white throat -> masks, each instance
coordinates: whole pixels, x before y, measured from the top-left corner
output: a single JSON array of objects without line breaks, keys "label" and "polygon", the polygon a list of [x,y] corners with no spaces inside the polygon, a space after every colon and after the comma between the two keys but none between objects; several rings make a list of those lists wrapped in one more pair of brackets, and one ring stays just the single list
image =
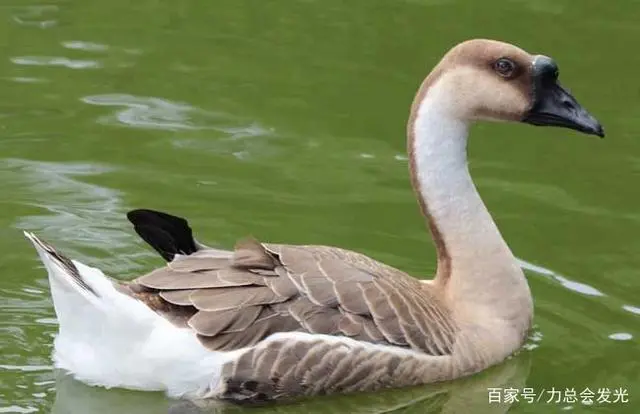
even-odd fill
[{"label": "white throat", "polygon": [[[522,304],[530,303],[530,293],[524,276],[511,252],[502,237],[473,184],[467,164],[467,142],[469,123],[456,116],[454,96],[446,81],[446,77],[442,77],[429,87],[416,109],[410,131],[413,136],[413,162],[417,191],[422,198],[428,214],[444,245],[444,256],[448,258],[450,267],[444,276],[440,272],[436,281],[446,283],[448,295],[453,299],[470,304],[474,303],[498,312],[508,319],[517,319],[531,312],[523,311]],[[510,299],[520,301],[519,305],[509,309],[513,304]]]},{"label": "white throat", "polygon": [[435,225],[440,232],[452,261],[464,262],[469,261],[477,262],[478,256],[508,249],[477,191],[469,173],[467,155],[468,122],[457,118],[444,79],[430,87],[418,108],[413,126],[415,166],[419,191],[422,196]]}]

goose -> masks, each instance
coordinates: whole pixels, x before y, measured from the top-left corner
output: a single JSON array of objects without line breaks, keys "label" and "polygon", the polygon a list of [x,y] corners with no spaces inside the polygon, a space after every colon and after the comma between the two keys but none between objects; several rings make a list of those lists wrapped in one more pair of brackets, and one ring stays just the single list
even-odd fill
[{"label": "goose", "polygon": [[196,240],[186,219],[145,208],[127,213],[137,233],[167,261],[166,265],[127,283],[107,276],[100,270],[72,260],[32,233],[25,232],[46,268],[60,329],[54,341],[54,365],[90,385],[162,392],[173,398],[260,401],[336,393],[364,392],[451,380],[467,376],[504,361],[525,343],[533,318],[533,301],[526,278],[476,190],[469,173],[466,150],[469,128],[475,121],[507,121],[567,128],[604,138],[604,128],[559,84],[557,63],[547,56],[530,54],[514,45],[492,40],[474,39],[453,46],[423,81],[411,107],[407,130],[410,179],[427,223],[436,247],[437,267],[434,279],[425,282],[362,254],[337,247],[264,243],[251,238],[240,240],[231,251],[210,248]]}]

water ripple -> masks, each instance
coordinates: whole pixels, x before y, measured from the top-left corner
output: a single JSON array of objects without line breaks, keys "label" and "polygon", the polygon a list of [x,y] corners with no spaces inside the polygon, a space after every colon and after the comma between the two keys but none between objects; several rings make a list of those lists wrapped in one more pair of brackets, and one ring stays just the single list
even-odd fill
[{"label": "water ripple", "polygon": [[65,57],[45,56],[23,56],[19,57],[12,57],[10,60],[14,63],[19,65],[36,66],[60,66],[72,69],[94,69],[99,68],[102,66],[99,62],[92,60],[69,59]]},{"label": "water ripple", "polygon": [[277,150],[265,138],[275,138],[275,129],[265,127],[254,121],[240,118],[226,113],[203,110],[188,104],[157,97],[148,97],[125,94],[106,94],[82,97],[82,101],[91,105],[120,107],[114,113],[99,117],[98,122],[109,125],[125,126],[135,128],[172,131],[207,131],[206,140],[201,137],[187,138],[183,135],[171,142],[175,147],[215,153],[229,154],[240,160],[247,160],[258,154],[263,157],[273,153]]},{"label": "water ripple", "polygon": [[12,15],[12,19],[17,23],[24,26],[30,26],[43,29],[50,28],[57,25],[57,20],[46,17],[53,13],[57,13],[59,10],[58,6],[54,5],[34,5],[32,6],[20,8],[18,12]]},{"label": "water ripple", "polygon": [[193,138],[183,138],[175,139],[171,142],[175,147],[217,154],[229,154],[241,161],[247,161],[257,157],[263,158],[274,155],[278,153],[278,148],[272,144],[271,138],[275,136],[272,129],[268,129],[255,123],[249,123],[249,124],[237,127],[221,126],[210,127],[212,131],[218,133],[205,139]]},{"label": "water ripple", "polygon": [[511,0],[512,3],[516,3],[520,4],[525,8],[530,11],[534,13],[540,13],[558,15],[565,13],[566,6],[563,4],[556,1],[550,0],[540,0],[536,1],[524,0]]},{"label": "water ripple", "polygon": [[[98,175],[113,171],[113,167],[88,163],[65,163],[47,162],[19,159],[4,159],[0,164],[0,178],[16,187],[12,193],[21,203],[43,209],[47,214],[27,216],[18,220],[15,227],[36,232],[59,245],[70,255],[90,265],[99,265],[115,272],[124,272],[139,268],[136,255],[129,254],[135,244],[136,240],[133,235],[125,231],[124,218],[126,210],[121,201],[121,196],[118,191],[81,181],[76,177]],[[98,261],[93,257],[76,250],[74,246],[85,248],[93,248],[111,252],[110,259]]]},{"label": "water ripple", "polygon": [[47,372],[52,370],[54,368],[50,365],[31,365],[33,366],[28,365],[24,366],[10,365],[0,365],[1,370],[13,371],[28,372],[38,372],[45,371]]},{"label": "water ripple", "polygon": [[637,307],[629,305],[623,305],[623,307],[622,308],[627,311],[635,314],[640,315],[640,307]]},{"label": "water ripple", "polygon": [[137,128],[169,130],[175,131],[180,130],[193,130],[206,129],[206,125],[194,123],[192,119],[194,115],[207,115],[215,117],[217,114],[207,114],[187,104],[175,102],[155,97],[142,97],[126,94],[106,94],[82,97],[82,101],[91,105],[125,107],[111,115],[100,117],[99,122],[110,125],[119,124]]},{"label": "water ripple", "polygon": [[41,83],[48,82],[44,79],[32,77],[11,77],[13,78],[8,78],[12,81],[18,83]]},{"label": "water ripple", "polygon": [[607,336],[611,339],[621,341],[625,341],[633,339],[633,335],[629,333],[624,332],[620,332],[618,333],[614,333]]},{"label": "water ripple", "polygon": [[570,194],[569,192],[562,188],[548,184],[528,182],[519,182],[512,180],[493,178],[483,178],[476,181],[483,186],[497,188],[504,191],[545,204],[550,205],[555,208],[560,208],[568,211],[600,216],[611,216],[611,212],[605,209],[585,204]]},{"label": "water ripple", "polygon": [[527,342],[523,346],[523,348],[530,351],[535,349],[539,347],[544,337],[543,333],[539,329],[538,325],[534,325],[529,336]]},{"label": "water ripple", "polygon": [[579,282],[574,281],[551,270],[538,265],[536,265],[521,259],[517,259],[520,266],[524,269],[550,277],[557,281],[564,287],[578,293],[589,296],[606,296],[604,293],[592,286]]},{"label": "water ripple", "polygon": [[62,42],[62,46],[68,49],[77,50],[81,50],[91,52],[100,52],[108,50],[109,46],[107,45],[97,43],[82,41],[73,40],[75,41],[68,41]]},{"label": "water ripple", "polygon": [[13,406],[1,407],[0,408],[0,413],[16,413],[25,414],[37,412],[38,410],[37,408],[30,406],[22,407],[15,405],[11,405]]}]

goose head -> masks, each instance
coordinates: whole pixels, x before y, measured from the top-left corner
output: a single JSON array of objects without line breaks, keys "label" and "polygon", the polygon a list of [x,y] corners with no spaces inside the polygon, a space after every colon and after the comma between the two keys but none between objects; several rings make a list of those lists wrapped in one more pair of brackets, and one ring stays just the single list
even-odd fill
[{"label": "goose head", "polygon": [[518,121],[540,126],[550,126],[563,127],[589,134],[604,137],[604,130],[598,121],[581,106],[568,90],[562,87],[558,81],[558,67],[553,59],[542,55],[532,55],[513,45],[497,41],[481,39],[475,39],[461,43],[450,50],[443,58],[426,79],[416,101],[421,101],[425,94],[437,94],[440,109],[449,115],[468,122],[479,120],[504,121]]}]

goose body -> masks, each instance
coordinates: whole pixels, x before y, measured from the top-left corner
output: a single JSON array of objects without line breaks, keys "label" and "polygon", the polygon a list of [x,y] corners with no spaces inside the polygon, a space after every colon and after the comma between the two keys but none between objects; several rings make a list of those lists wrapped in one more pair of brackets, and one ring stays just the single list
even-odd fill
[{"label": "goose body", "polygon": [[232,251],[208,248],[194,240],[187,220],[152,210],[134,210],[128,216],[136,231],[168,261],[167,265],[127,283],[115,281],[99,270],[69,259],[32,234],[26,232],[47,268],[59,328],[54,351],[55,365],[87,384],[143,390],[162,390],[172,397],[264,400],[298,396],[373,390],[449,380],[465,376],[500,362],[522,346],[533,318],[532,299],[526,279],[477,192],[468,172],[466,150],[469,125],[476,120],[522,121],[538,125],[555,125],[603,136],[602,127],[557,82],[557,65],[545,56],[533,56],[513,45],[489,40],[471,40],[452,48],[423,82],[413,104],[408,125],[408,148],[412,183],[436,244],[439,265],[434,280],[425,282],[361,254],[335,247],[270,244],[251,239],[240,241]]}]

